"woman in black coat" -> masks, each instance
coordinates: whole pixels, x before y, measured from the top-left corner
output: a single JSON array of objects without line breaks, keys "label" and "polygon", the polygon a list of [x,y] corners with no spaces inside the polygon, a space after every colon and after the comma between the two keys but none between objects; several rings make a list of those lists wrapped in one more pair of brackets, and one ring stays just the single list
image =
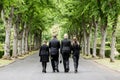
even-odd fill
[{"label": "woman in black coat", "polygon": [[42,62],[42,66],[43,68],[42,72],[46,73],[47,62],[49,62],[49,47],[47,45],[47,41],[44,41],[43,45],[40,47],[39,55],[40,57],[40,62]]},{"label": "woman in black coat", "polygon": [[73,57],[74,65],[75,73],[79,71],[77,70],[78,68],[79,58],[80,52],[80,48],[79,41],[78,43],[76,36],[75,38],[74,36],[72,45]]}]

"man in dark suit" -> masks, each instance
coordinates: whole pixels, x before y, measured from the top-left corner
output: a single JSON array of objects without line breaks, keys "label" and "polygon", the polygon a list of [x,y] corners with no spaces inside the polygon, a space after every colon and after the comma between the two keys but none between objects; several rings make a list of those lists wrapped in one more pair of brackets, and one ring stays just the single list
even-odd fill
[{"label": "man in dark suit", "polygon": [[71,42],[68,38],[68,35],[66,34],[64,34],[64,40],[61,41],[61,48],[60,49],[63,59],[64,70],[65,72],[69,72],[69,59],[71,51]]},{"label": "man in dark suit", "polygon": [[56,71],[59,72],[58,66],[59,62],[59,51],[60,45],[60,41],[57,40],[57,35],[53,35],[53,39],[49,42],[49,45],[51,57],[51,62],[53,70],[54,73]]}]

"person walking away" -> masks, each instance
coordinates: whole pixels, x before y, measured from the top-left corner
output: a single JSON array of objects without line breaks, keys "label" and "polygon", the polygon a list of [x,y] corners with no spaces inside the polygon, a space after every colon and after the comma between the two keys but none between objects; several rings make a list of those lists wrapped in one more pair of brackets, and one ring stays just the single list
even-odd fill
[{"label": "person walking away", "polygon": [[69,59],[71,51],[71,42],[68,38],[68,34],[64,34],[64,38],[61,42],[61,49],[60,50],[62,55],[64,68],[64,72],[69,72]]},{"label": "person walking away", "polygon": [[49,43],[50,52],[51,56],[51,63],[53,71],[54,73],[55,71],[59,72],[58,66],[59,62],[59,54],[60,42],[61,41],[57,40],[57,34],[56,36],[54,33],[53,38]]},{"label": "person walking away", "polygon": [[42,62],[42,69],[43,67],[42,72],[45,73],[46,73],[47,62],[49,62],[49,47],[47,45],[47,41],[44,41],[43,45],[40,47],[39,54],[40,58],[40,62]]},{"label": "person walking away", "polygon": [[72,49],[73,53],[73,59],[75,72],[76,74],[78,71],[78,66],[79,60],[80,50],[80,46],[79,42],[78,42],[76,37],[73,37]]}]

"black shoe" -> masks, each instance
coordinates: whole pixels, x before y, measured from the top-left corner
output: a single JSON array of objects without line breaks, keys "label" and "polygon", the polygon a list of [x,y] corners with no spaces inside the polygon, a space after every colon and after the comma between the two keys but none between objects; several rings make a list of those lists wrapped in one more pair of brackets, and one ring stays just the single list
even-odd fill
[{"label": "black shoe", "polygon": [[79,71],[76,70],[73,72],[77,73]]},{"label": "black shoe", "polygon": [[42,72],[45,73],[47,72],[43,70]]},{"label": "black shoe", "polygon": [[68,70],[63,71],[66,73],[67,73],[70,71]]},{"label": "black shoe", "polygon": [[59,72],[58,68],[56,71]]}]

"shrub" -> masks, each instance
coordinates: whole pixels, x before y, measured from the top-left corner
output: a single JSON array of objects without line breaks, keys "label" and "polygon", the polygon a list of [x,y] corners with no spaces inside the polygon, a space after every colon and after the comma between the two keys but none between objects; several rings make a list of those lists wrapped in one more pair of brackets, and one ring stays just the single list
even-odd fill
[{"label": "shrub", "polygon": [[[105,42],[105,46],[111,47],[110,46],[110,42]],[[98,45],[97,43],[97,47],[100,47],[101,46],[100,42]]]},{"label": "shrub", "polygon": [[[1,59],[4,54],[4,51],[0,51],[0,57]],[[10,50],[10,56],[12,56],[12,50]]]},{"label": "shrub", "polygon": [[[110,48],[106,48],[105,51],[105,55],[106,57],[110,57]],[[97,55],[99,56],[100,47],[99,49],[97,46],[96,51]],[[91,55],[93,53],[93,49],[91,47],[90,52],[91,50]]]}]

